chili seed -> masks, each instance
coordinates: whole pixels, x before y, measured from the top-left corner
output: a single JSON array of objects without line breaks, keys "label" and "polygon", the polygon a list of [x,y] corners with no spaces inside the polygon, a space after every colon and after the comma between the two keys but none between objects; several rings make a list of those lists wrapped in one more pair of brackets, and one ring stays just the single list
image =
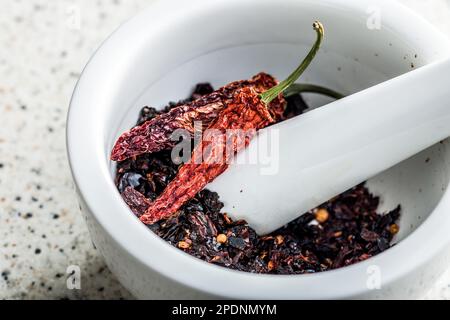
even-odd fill
[{"label": "chili seed", "polygon": [[315,214],[315,219],[321,224],[325,223],[328,220],[329,216],[329,212],[325,209],[321,208],[320,210],[319,208]]},{"label": "chili seed", "polygon": [[228,237],[224,234],[219,234],[216,239],[218,243],[223,244],[224,244],[228,241]]},{"label": "chili seed", "polygon": [[184,241],[180,241],[179,243],[178,241],[178,247],[182,249],[188,249],[190,248],[190,244]]},{"label": "chili seed", "polygon": [[399,226],[396,224],[392,224],[391,226],[390,224],[389,230],[392,235],[394,235],[398,233],[399,231]]},{"label": "chili seed", "polygon": [[275,242],[277,245],[280,245],[284,243],[284,237],[282,235],[278,235],[277,237],[276,235]]}]

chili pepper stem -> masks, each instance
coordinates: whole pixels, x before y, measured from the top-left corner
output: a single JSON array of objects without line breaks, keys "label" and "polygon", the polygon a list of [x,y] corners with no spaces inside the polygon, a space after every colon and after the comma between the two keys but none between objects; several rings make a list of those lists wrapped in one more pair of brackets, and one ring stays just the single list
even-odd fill
[{"label": "chili pepper stem", "polygon": [[287,89],[293,84],[294,84],[304,71],[305,71],[312,61],[320,48],[324,35],[324,26],[318,21],[314,21],[313,27],[317,34],[317,39],[314,45],[306,57],[295,71],[283,81],[276,86],[266,91],[260,95],[260,99],[266,106],[270,104],[279,94],[283,92]]},{"label": "chili pepper stem", "polygon": [[320,86],[312,84],[306,84],[294,83],[287,89],[283,92],[284,97],[288,97],[296,95],[300,93],[315,93],[325,95],[327,96],[338,100],[345,97],[346,96],[342,94],[333,90]]}]

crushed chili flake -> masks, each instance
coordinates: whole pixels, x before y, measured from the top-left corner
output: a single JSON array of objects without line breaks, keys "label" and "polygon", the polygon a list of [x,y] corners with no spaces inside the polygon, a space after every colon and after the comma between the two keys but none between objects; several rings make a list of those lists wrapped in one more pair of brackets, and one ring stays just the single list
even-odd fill
[{"label": "crushed chili flake", "polygon": [[[319,272],[342,267],[370,258],[389,248],[394,235],[398,230],[398,221],[400,214],[400,206],[383,215],[377,213],[379,199],[371,194],[364,185],[359,185],[320,206],[328,215],[321,224],[313,223],[317,218],[318,209],[310,211],[270,235],[261,237],[243,221],[232,221],[226,214],[221,212],[223,205],[220,201],[218,194],[205,190],[199,192],[178,210],[178,214],[147,227],[172,245],[196,257],[208,262],[237,270],[256,273],[289,274],[299,274]],[[158,198],[177,175],[180,167],[172,162],[169,149],[151,154],[143,154],[118,163],[116,179],[116,184],[125,201],[135,213],[144,212],[151,202]],[[285,117],[289,118],[302,113],[308,107],[300,95],[287,98]],[[162,111],[157,111],[152,108],[143,108],[139,120],[141,124],[179,105],[172,104]],[[202,92],[194,92],[190,100],[213,89],[202,84]]]}]

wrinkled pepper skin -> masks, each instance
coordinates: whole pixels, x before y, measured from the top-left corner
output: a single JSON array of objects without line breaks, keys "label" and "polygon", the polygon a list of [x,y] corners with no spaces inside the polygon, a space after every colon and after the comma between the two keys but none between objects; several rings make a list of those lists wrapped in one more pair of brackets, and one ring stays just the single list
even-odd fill
[{"label": "wrinkled pepper skin", "polygon": [[[236,91],[232,99],[211,124],[203,137],[201,144],[195,148],[190,161],[182,166],[174,180],[170,183],[160,196],[152,203],[139,219],[146,224],[152,224],[175,215],[182,205],[191,199],[208,184],[225,171],[234,156],[248,145],[258,129],[261,129],[276,122],[269,109],[260,99],[258,91],[251,87],[246,87]],[[280,96],[272,102],[276,105],[284,103],[284,99]],[[229,130],[242,133],[228,136]],[[208,137],[208,132],[215,132],[213,140]],[[217,132],[221,133],[216,136]]]},{"label": "wrinkled pepper skin", "polygon": [[[177,142],[171,139],[173,133],[179,129],[184,129],[192,136],[194,133],[194,122],[202,122],[203,128],[207,128],[212,121],[217,118],[219,114],[230,102],[233,98],[236,91],[245,88],[251,88],[257,93],[261,93],[277,85],[277,81],[271,76],[265,73],[259,73],[250,80],[246,80],[233,82],[217,90],[212,93],[201,97],[189,103],[173,108],[170,111],[131,129],[121,135],[115,144],[111,153],[111,160],[116,161],[120,161],[146,153],[152,153],[173,148]],[[270,114],[276,119],[281,121],[286,102],[283,100],[271,103]]]}]

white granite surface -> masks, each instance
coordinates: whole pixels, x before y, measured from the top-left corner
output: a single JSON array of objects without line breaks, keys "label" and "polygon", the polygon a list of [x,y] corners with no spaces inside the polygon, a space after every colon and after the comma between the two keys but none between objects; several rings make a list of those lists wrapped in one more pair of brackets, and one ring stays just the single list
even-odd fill
[{"label": "white granite surface", "polygon": [[[36,299],[40,298],[59,299],[83,299],[132,298],[110,273],[93,246],[79,210],[65,153],[65,118],[71,94],[77,79],[84,65],[97,47],[119,24],[141,10],[153,0],[0,0],[0,275],[0,299]],[[450,0],[401,0],[406,4],[423,15],[450,36]],[[71,265],[79,265],[82,271],[82,290],[68,290],[66,284],[66,268]],[[450,299],[450,269],[425,298]]]}]

